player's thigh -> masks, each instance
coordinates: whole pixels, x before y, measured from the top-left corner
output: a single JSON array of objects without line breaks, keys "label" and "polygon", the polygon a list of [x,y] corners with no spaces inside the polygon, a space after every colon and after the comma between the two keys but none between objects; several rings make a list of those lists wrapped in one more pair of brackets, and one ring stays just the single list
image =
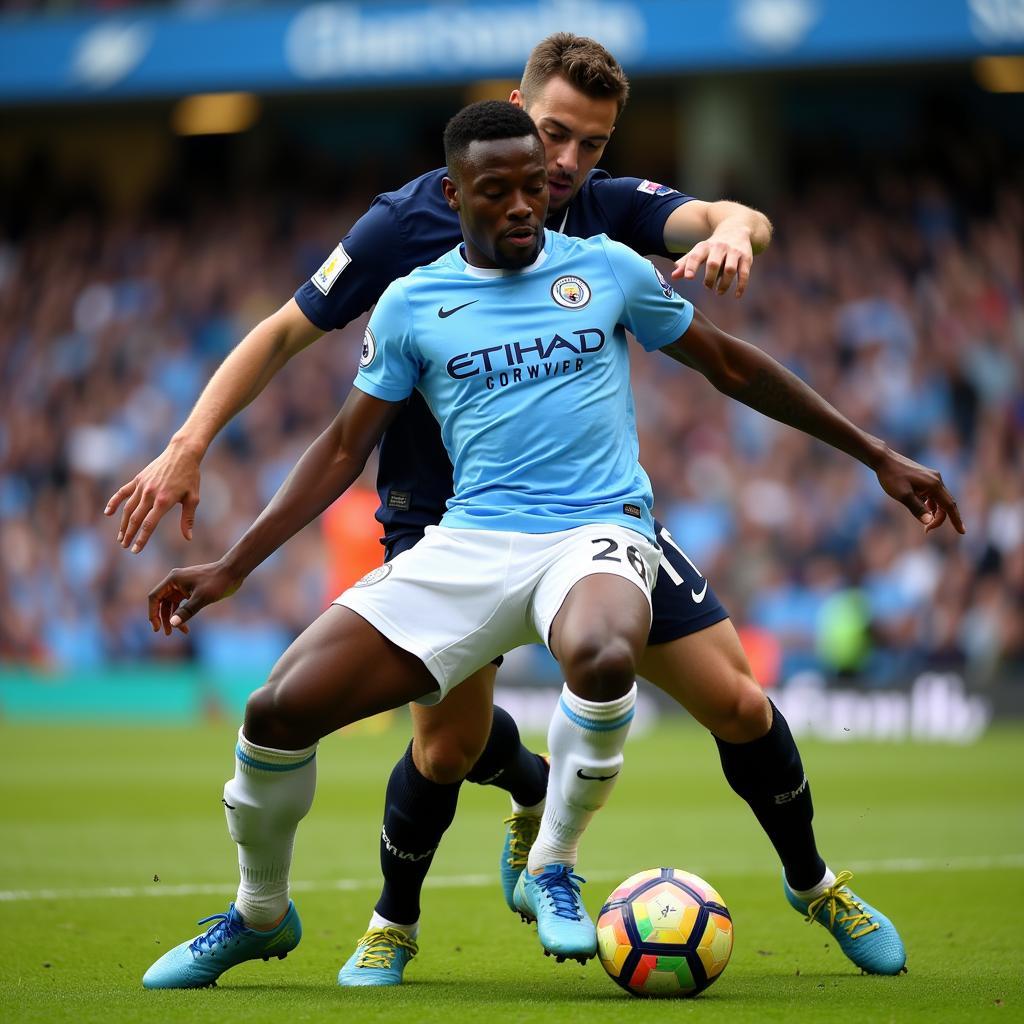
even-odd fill
[{"label": "player's thigh", "polygon": [[725,619],[703,629],[671,641],[647,647],[639,666],[639,673],[678,702],[699,722],[720,738],[728,742],[747,742],[766,734],[771,722],[770,705],[755,678],[732,622]]},{"label": "player's thigh", "polygon": [[573,585],[551,623],[550,634],[550,648],[558,660],[571,657],[582,647],[592,649],[608,642],[626,641],[635,657],[639,657],[644,648],[649,630],[650,605],[638,587],[619,576],[605,573],[595,573],[579,580]]},{"label": "player's thigh", "polygon": [[581,655],[586,656],[594,651],[626,644],[633,657],[638,657],[645,644],[651,621],[651,585],[657,570],[660,553],[657,547],[632,530],[610,524],[579,527],[551,539],[548,560],[534,591],[530,606],[534,628],[563,666]]},{"label": "player's thigh", "polygon": [[496,666],[489,664],[476,672],[450,691],[441,703],[433,705],[410,704],[413,727],[413,758],[417,768],[425,777],[440,783],[449,783],[463,780],[483,752],[490,734]]},{"label": "player's thigh", "polygon": [[424,703],[437,703],[465,681],[466,677],[500,654],[529,640],[529,630],[523,625],[522,601],[506,600],[509,548],[508,534],[486,530],[431,527],[422,540],[340,595],[334,602],[359,614],[402,648],[419,656],[438,682],[438,690]]},{"label": "player's thigh", "polygon": [[246,710],[245,735],[254,742],[273,747],[287,738],[281,749],[296,749],[348,724],[417,699],[437,690],[437,683],[422,661],[386,638],[356,613],[341,606],[331,606],[291,644],[274,668],[266,685],[250,697]]}]

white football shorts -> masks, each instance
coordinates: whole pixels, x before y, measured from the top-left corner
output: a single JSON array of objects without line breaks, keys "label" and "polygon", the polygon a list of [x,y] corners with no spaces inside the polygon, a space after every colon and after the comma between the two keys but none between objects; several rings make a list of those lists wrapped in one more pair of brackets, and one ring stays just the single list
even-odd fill
[{"label": "white football shorts", "polygon": [[661,551],[640,534],[618,525],[589,525],[555,533],[531,534],[428,526],[422,541],[364,577],[332,602],[355,611],[395,644],[421,659],[438,682],[439,690],[420,699],[422,704],[435,704],[465,678],[500,655],[526,643],[548,642],[551,623],[572,587],[582,578],[599,573],[617,574],[637,586],[645,596],[650,610],[652,581],[656,580]]}]

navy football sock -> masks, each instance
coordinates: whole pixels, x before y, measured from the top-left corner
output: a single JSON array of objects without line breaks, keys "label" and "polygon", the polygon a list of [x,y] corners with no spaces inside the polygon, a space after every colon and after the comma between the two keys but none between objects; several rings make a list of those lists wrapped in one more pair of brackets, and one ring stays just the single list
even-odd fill
[{"label": "navy football sock", "polygon": [[826,865],[817,851],[812,824],[813,808],[810,790],[795,741],[781,712],[772,703],[773,719],[768,733],[753,741],[739,744],[729,743],[715,737],[724,773],[733,790],[747,802],[778,853],[790,888],[805,890],[817,884],[825,873]]},{"label": "navy football sock", "polygon": [[524,807],[533,807],[545,798],[547,788],[548,764],[542,757],[530,751],[522,744],[516,723],[505,710],[494,705],[491,731],[484,750],[467,776],[468,781],[484,785],[492,785],[508,792],[516,803]]},{"label": "navy football sock", "polygon": [[385,883],[375,910],[390,921],[402,924],[414,924],[420,915],[420,893],[434,854],[444,833],[454,819],[461,782],[449,784],[436,783],[423,776],[414,764],[411,741],[405,753],[393,770],[387,786],[385,812],[380,844],[380,860]]}]

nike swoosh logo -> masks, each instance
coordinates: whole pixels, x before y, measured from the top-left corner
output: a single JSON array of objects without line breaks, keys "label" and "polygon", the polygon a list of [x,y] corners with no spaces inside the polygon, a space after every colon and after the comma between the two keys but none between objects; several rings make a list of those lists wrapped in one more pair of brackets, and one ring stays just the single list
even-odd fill
[{"label": "nike swoosh logo", "polygon": [[227,803],[226,799],[222,798],[222,802],[227,809],[234,810],[236,809],[236,807]]},{"label": "nike swoosh logo", "polygon": [[609,776],[592,776],[584,774],[582,769],[578,769],[576,775],[581,779],[591,781],[607,781],[616,777],[620,773],[617,771]]},{"label": "nike swoosh logo", "polygon": [[705,578],[703,587],[699,593],[696,591],[691,590],[691,596],[694,602],[698,604],[702,603],[706,594],[708,586],[708,582]]},{"label": "nike swoosh logo", "polygon": [[443,307],[440,307],[437,314],[439,318],[446,318],[474,303],[480,300],[471,300],[471,301],[446,311]]}]

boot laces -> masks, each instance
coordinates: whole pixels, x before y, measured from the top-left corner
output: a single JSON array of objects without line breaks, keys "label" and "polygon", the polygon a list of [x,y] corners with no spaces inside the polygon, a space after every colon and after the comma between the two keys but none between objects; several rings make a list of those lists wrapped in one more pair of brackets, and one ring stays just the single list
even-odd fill
[{"label": "boot laces", "polygon": [[510,831],[508,866],[513,869],[522,869],[526,867],[529,853],[536,839],[540,829],[541,819],[535,816],[520,813],[512,815],[504,820]]},{"label": "boot laces", "polygon": [[407,933],[395,928],[386,927],[367,931],[359,941],[362,951],[356,963],[357,968],[378,968],[387,969],[391,967],[399,948],[407,950],[413,957],[418,951],[418,945]]},{"label": "boot laces", "polygon": [[820,896],[809,902],[807,909],[807,921],[812,923],[823,909],[827,907],[829,929],[834,931],[840,925],[853,940],[875,931],[880,927],[879,923],[872,920],[871,914],[865,908],[862,902],[856,899],[845,884],[853,878],[852,872],[845,870],[838,873],[833,884]]},{"label": "boot laces", "polygon": [[228,942],[246,930],[243,920],[234,910],[233,904],[228,912],[212,915],[197,922],[200,926],[209,922],[215,922],[206,932],[195,939],[189,944],[189,949],[192,953],[201,956],[212,951],[213,947],[217,945],[226,946]]},{"label": "boot laces", "polygon": [[585,879],[576,875],[570,868],[560,865],[557,871],[548,871],[533,878],[534,883],[545,895],[552,905],[555,915],[572,921],[581,921],[583,917],[581,906],[580,883],[585,883]]}]

